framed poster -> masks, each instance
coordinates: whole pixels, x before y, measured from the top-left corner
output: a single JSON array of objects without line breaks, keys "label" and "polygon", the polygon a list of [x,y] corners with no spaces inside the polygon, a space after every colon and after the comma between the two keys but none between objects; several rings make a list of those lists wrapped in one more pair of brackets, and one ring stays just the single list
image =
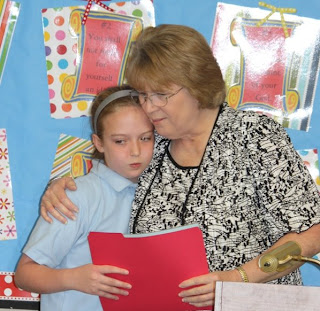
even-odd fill
[{"label": "framed poster", "polygon": [[89,116],[91,103],[95,95],[103,89],[111,86],[120,85],[124,82],[124,75],[128,54],[132,43],[144,27],[155,24],[153,3],[149,0],[143,0],[138,2],[132,2],[110,3],[109,7],[115,12],[109,11],[96,4],[92,6],[84,24],[82,23],[85,13],[86,6],[79,6],[43,9],[42,14],[46,64],[51,117],[59,119],[64,118],[72,118],[84,116]]},{"label": "framed poster", "polygon": [[212,34],[211,45],[214,54],[222,70],[227,88],[227,101],[232,108],[244,110],[254,110],[268,115],[272,117],[285,127],[300,130],[308,131],[313,105],[319,70],[320,40],[320,21],[291,14],[282,14],[278,13],[272,14],[268,10],[218,3],[216,11],[215,22]]}]

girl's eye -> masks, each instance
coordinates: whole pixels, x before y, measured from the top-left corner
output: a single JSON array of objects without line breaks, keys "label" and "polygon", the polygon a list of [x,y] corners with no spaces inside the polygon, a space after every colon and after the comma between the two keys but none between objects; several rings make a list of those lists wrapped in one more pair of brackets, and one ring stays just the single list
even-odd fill
[{"label": "girl's eye", "polygon": [[149,132],[151,133],[148,133],[140,138],[142,139],[140,140],[145,141],[150,141],[154,139],[154,135],[153,132]]},{"label": "girl's eye", "polygon": [[151,137],[149,136],[144,136],[146,137],[142,137],[141,140],[144,141],[150,141],[151,139]]},{"label": "girl's eye", "polygon": [[125,140],[121,140],[119,139],[114,141],[116,142],[114,143],[119,144],[124,144],[125,142]]}]

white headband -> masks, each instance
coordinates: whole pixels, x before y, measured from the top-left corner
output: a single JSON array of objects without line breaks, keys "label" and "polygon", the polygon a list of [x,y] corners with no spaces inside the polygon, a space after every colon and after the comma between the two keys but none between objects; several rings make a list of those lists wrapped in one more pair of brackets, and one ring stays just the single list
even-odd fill
[{"label": "white headband", "polygon": [[122,91],[118,91],[112,94],[103,100],[96,111],[94,118],[93,127],[94,125],[94,131],[97,135],[97,121],[100,114],[105,107],[110,103],[115,100],[119,98],[130,96],[132,97],[134,96],[138,96],[138,92],[137,92],[133,90],[120,90]]}]

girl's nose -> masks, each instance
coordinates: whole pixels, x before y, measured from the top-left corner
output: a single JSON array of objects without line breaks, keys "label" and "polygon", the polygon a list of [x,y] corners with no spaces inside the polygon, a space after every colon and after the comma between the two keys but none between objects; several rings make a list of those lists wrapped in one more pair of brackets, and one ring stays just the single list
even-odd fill
[{"label": "girl's nose", "polygon": [[139,156],[140,154],[140,146],[139,142],[133,142],[131,146],[131,156]]}]

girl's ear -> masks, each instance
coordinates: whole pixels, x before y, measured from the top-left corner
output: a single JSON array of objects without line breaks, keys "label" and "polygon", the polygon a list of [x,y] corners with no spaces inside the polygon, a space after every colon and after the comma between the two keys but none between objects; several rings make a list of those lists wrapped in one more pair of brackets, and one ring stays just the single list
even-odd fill
[{"label": "girl's ear", "polygon": [[103,153],[104,152],[102,140],[95,134],[92,134],[92,139],[93,143],[98,151],[101,153]]}]

